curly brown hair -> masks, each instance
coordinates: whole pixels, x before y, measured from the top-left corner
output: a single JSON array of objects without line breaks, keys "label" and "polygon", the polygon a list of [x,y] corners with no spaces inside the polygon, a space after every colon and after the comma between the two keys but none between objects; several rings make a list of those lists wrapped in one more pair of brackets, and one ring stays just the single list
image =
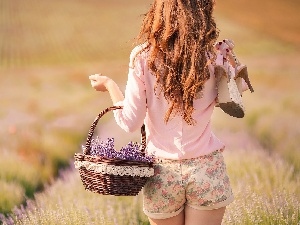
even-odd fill
[{"label": "curly brown hair", "polygon": [[155,91],[162,92],[169,104],[169,108],[165,115],[165,122],[167,123],[172,115],[179,113],[188,124],[193,125],[196,121],[191,117],[194,111],[193,102],[196,97],[201,94],[205,83],[210,77],[208,66],[209,60],[207,56],[210,55],[211,60],[215,58],[214,48],[213,46],[219,35],[213,15],[215,0],[155,0],[151,6],[149,11],[145,15],[138,38],[139,41],[148,43],[147,48],[150,52],[148,60],[148,65],[150,69],[156,77],[156,82]]}]

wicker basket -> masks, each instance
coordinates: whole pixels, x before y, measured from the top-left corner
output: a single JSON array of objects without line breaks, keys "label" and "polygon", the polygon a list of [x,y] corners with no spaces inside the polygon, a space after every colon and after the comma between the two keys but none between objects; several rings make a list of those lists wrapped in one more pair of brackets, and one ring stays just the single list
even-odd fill
[{"label": "wicker basket", "polygon": [[[75,153],[75,166],[78,170],[83,184],[86,190],[105,195],[126,196],[134,196],[138,194],[145,184],[148,178],[154,174],[153,164],[148,162],[134,161],[115,159],[111,159],[90,155],[92,138],[94,134],[94,131],[100,118],[109,111],[123,108],[120,106],[113,106],[102,111],[96,118],[90,128],[83,154],[79,153]],[[145,155],[146,139],[145,127],[143,125],[141,129],[141,146],[140,150],[142,155]]]}]

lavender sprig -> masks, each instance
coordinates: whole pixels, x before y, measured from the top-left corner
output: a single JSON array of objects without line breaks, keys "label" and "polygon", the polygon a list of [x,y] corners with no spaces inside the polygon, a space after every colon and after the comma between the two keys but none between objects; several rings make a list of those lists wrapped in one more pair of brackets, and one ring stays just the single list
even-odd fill
[{"label": "lavender sprig", "polygon": [[91,144],[91,148],[90,155],[103,157],[111,159],[117,159],[133,161],[150,162],[148,163],[153,162],[154,157],[152,156],[142,155],[140,151],[140,145],[137,143],[129,142],[126,146],[122,147],[120,151],[116,151],[115,149],[114,142],[114,138],[109,138],[105,141],[100,140],[98,136],[96,139],[92,139]]}]

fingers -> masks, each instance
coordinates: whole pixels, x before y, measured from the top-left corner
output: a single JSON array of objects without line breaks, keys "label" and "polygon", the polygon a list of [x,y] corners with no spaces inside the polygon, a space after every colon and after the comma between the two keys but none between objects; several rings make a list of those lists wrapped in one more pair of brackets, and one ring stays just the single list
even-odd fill
[{"label": "fingers", "polygon": [[104,76],[100,74],[92,74],[94,75],[90,75],[89,78],[91,85],[96,91],[100,91],[103,92],[107,91],[106,85],[109,79],[107,76]]},{"label": "fingers", "polygon": [[233,49],[235,45],[233,41],[229,39],[225,39],[222,41],[220,41],[215,44],[215,48],[218,50],[225,49],[233,50]]},{"label": "fingers", "polygon": [[97,79],[97,77],[98,79],[100,75],[98,74],[93,74],[95,75],[90,75],[89,78],[91,81],[96,81]]},{"label": "fingers", "polygon": [[215,45],[215,47],[216,49],[221,51],[225,50],[226,52],[226,49],[231,50],[230,46],[225,42],[223,41],[219,41],[221,42],[217,42]]},{"label": "fingers", "polygon": [[229,55],[230,50],[229,46],[224,42],[218,42],[215,46],[216,50],[220,52],[221,55],[225,58],[227,58],[228,53]]},{"label": "fingers", "polygon": [[223,42],[228,45],[229,49],[232,50],[233,50],[233,49],[235,45],[233,41],[229,39],[224,39]]},{"label": "fingers", "polygon": [[232,62],[234,59],[234,54],[233,50],[234,46],[235,46],[233,41],[230,39],[225,39],[221,41],[220,41],[215,44],[215,49],[220,52],[224,59],[227,59],[228,56]]},{"label": "fingers", "polygon": [[90,75],[89,78],[90,82],[92,87],[97,90],[98,82],[99,84],[98,79],[100,75],[98,74],[92,74],[94,75]]}]

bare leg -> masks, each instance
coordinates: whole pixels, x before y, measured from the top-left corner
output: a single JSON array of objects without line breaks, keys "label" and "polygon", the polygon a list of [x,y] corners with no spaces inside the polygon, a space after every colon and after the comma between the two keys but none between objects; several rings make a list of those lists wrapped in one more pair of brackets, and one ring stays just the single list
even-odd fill
[{"label": "bare leg", "polygon": [[179,215],[166,219],[153,219],[149,218],[150,224],[153,225],[182,225],[186,224],[184,222],[184,210],[182,210]]},{"label": "bare leg", "polygon": [[219,209],[211,210],[197,210],[192,208],[188,206],[186,206],[185,209],[185,225],[221,225],[222,221],[225,211],[225,207]]}]

